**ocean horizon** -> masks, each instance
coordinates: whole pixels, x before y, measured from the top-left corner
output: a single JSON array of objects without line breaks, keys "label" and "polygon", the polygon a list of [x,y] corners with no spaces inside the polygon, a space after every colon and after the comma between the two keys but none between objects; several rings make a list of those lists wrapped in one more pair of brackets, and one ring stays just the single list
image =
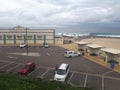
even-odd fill
[{"label": "ocean horizon", "polygon": [[97,28],[93,29],[89,29],[88,27],[88,29],[80,28],[57,28],[55,29],[56,31],[56,35],[60,35],[73,36],[78,36],[91,35],[99,36],[110,37],[120,37],[120,30],[118,29],[102,29],[104,28],[101,29]]}]

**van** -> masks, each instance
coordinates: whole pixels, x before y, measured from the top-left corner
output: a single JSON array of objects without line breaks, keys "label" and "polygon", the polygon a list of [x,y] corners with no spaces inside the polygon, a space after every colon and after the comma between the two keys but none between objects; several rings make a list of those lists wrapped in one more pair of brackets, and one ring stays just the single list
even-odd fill
[{"label": "van", "polygon": [[67,57],[71,57],[80,56],[82,55],[78,52],[72,51],[65,51],[64,56]]},{"label": "van", "polygon": [[69,73],[70,69],[69,65],[65,63],[61,64],[55,73],[54,80],[64,82],[66,79]]}]

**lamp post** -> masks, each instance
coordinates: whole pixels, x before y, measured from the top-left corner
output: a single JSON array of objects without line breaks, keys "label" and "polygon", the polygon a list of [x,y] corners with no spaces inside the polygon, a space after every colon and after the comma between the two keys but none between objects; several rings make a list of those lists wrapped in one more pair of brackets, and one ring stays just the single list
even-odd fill
[{"label": "lamp post", "polygon": [[26,52],[28,56],[28,44],[27,33],[27,27],[26,30]]}]

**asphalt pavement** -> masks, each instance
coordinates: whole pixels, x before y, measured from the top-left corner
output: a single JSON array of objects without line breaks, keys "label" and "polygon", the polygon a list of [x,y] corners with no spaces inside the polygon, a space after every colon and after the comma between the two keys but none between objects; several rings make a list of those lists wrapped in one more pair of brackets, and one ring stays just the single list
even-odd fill
[{"label": "asphalt pavement", "polygon": [[[54,68],[56,64],[60,65],[62,63],[68,63],[70,66],[70,72],[65,82],[75,86],[82,87],[89,87],[94,89],[92,90],[119,90],[120,88],[120,84],[119,86],[120,80],[120,74],[110,69],[104,67],[89,60],[81,56],[77,57],[67,58],[64,57],[64,52],[67,51],[63,48],[55,46],[50,46],[49,48],[45,48],[41,46],[31,47],[28,48],[28,55],[24,53],[27,53],[27,49],[25,48],[20,48],[17,46],[13,47],[15,46],[10,47],[6,46],[7,47],[3,46],[5,47],[0,47],[0,70],[12,73],[17,73],[18,69],[23,66],[26,62],[31,61],[36,63],[37,67],[35,70],[28,74],[28,76],[34,77],[41,78],[49,80],[53,80],[55,72],[55,68]],[[31,56],[30,53],[34,54],[35,52],[35,55]]]}]

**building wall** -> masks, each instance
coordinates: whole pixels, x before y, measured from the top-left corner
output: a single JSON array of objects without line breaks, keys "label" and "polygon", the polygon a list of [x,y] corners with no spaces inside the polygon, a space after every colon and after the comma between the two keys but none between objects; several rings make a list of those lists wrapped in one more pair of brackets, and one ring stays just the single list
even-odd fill
[{"label": "building wall", "polygon": [[28,42],[28,44],[39,44],[46,43],[55,44],[55,30],[53,29],[27,29],[23,27],[19,26],[15,27],[14,27],[10,29],[0,29],[0,44],[19,44],[23,42]]},{"label": "building wall", "polygon": [[99,55],[100,51],[100,49],[98,48],[92,48],[88,47],[87,50],[88,48],[88,52],[89,54],[94,53],[98,55]]}]

